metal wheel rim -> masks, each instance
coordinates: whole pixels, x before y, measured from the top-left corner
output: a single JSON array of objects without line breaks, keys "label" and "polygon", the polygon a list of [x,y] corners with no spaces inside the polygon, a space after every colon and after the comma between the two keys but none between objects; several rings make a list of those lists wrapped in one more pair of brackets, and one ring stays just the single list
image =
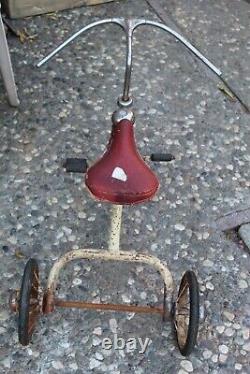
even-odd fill
[{"label": "metal wheel rim", "polygon": [[39,312],[39,302],[38,298],[39,292],[39,284],[38,271],[37,273],[35,269],[32,275],[34,275],[32,284],[31,285],[30,296],[29,303],[29,307],[28,326],[28,333],[29,337],[31,336],[34,330],[36,322],[38,318]]},{"label": "metal wheel rim", "polygon": [[178,343],[181,348],[184,348],[185,345],[188,337],[190,318],[190,296],[189,285],[187,281],[186,280],[183,286],[183,287],[180,291],[177,299],[175,305],[175,321],[174,321],[177,334]]}]

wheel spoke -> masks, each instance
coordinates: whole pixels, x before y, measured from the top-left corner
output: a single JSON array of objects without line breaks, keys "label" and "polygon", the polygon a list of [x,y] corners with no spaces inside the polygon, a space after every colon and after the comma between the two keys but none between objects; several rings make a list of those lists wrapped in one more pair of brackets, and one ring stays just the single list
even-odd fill
[{"label": "wheel spoke", "polygon": [[40,284],[40,281],[37,273],[35,272],[34,271],[34,276],[36,280],[38,285]]},{"label": "wheel spoke", "polygon": [[177,303],[182,296],[185,290],[187,289],[188,285],[187,283],[186,283],[180,293],[177,298]]},{"label": "wheel spoke", "polygon": [[180,310],[184,310],[189,311],[191,309],[188,307],[180,307]]},{"label": "wheel spoke", "polygon": [[34,298],[31,298],[30,301],[29,305],[32,306],[33,305],[37,305],[38,304],[38,300]]},{"label": "wheel spoke", "polygon": [[174,324],[176,331],[178,330],[178,324],[176,320],[175,319]]},{"label": "wheel spoke", "polygon": [[36,320],[34,320],[30,326],[29,324],[28,331],[28,335],[30,335],[34,329],[36,322]]},{"label": "wheel spoke", "polygon": [[176,315],[181,316],[188,316],[188,314],[186,313],[179,313]]},{"label": "wheel spoke", "polygon": [[31,309],[30,307],[29,314],[34,313],[38,313],[39,309],[39,305],[37,305],[32,308]]}]

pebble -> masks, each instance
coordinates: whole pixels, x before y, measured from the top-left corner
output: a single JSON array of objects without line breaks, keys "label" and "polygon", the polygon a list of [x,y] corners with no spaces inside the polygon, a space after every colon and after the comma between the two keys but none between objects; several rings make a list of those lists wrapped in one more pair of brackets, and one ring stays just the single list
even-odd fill
[{"label": "pebble", "polygon": [[74,271],[75,273],[79,272],[82,268],[82,267],[78,265],[74,265]]},{"label": "pebble", "polygon": [[97,346],[101,344],[102,342],[102,340],[96,336],[94,336],[92,341],[92,345],[95,346]]},{"label": "pebble", "polygon": [[6,310],[2,310],[0,313],[0,320],[3,321],[4,321],[8,319],[10,315],[9,314]]},{"label": "pebble", "polygon": [[237,336],[234,340],[237,345],[243,345],[244,343],[244,339],[241,337]]},{"label": "pebble", "polygon": [[242,365],[238,363],[236,363],[235,366],[235,370],[240,371],[242,369]]},{"label": "pebble", "polygon": [[235,317],[236,316],[232,313],[227,311],[223,311],[224,316],[230,321],[233,321]]},{"label": "pebble", "polygon": [[156,243],[155,243],[151,245],[151,250],[154,251],[158,248],[158,244]]},{"label": "pebble", "polygon": [[228,357],[228,356],[224,354],[220,354],[219,356],[219,360],[221,363],[225,363]]},{"label": "pebble", "polygon": [[210,234],[209,232],[204,232],[203,235],[203,239],[205,240],[209,238]]},{"label": "pebble", "polygon": [[52,361],[52,366],[55,368],[53,369],[60,370],[64,369],[64,366],[61,361]]},{"label": "pebble", "polygon": [[240,280],[239,280],[238,284],[240,289],[244,289],[248,288],[248,284],[246,280],[242,279]]},{"label": "pebble", "polygon": [[127,295],[123,294],[122,297],[123,302],[126,303],[130,303],[131,302],[131,298]]},{"label": "pebble", "polygon": [[82,284],[82,280],[78,278],[74,278],[72,282],[74,286],[75,285],[76,286]]},{"label": "pebble", "polygon": [[223,344],[219,346],[219,351],[223,354],[227,354],[229,350],[227,346]]},{"label": "pebble", "polygon": [[88,342],[89,338],[89,336],[86,336],[82,338],[81,343],[84,345]]},{"label": "pebble", "polygon": [[28,348],[27,347],[27,351],[28,355],[32,356],[33,352],[32,349]]},{"label": "pebble", "polygon": [[250,330],[248,328],[244,328],[242,332],[243,338],[244,340],[248,340],[250,336]]},{"label": "pebble", "polygon": [[72,233],[72,229],[71,229],[67,227],[63,226],[62,229],[65,233],[66,235],[70,235]]},{"label": "pebble", "polygon": [[11,365],[10,357],[6,357],[2,362],[5,368],[6,368],[10,369]]},{"label": "pebble", "polygon": [[101,327],[97,327],[93,330],[93,334],[100,336],[102,333],[102,328]]},{"label": "pebble", "polygon": [[138,369],[135,369],[135,374],[143,374],[144,373],[144,369],[140,368],[136,368]]},{"label": "pebble", "polygon": [[8,238],[8,240],[11,244],[16,245],[17,243],[17,237],[13,236],[12,236]]},{"label": "pebble", "polygon": [[250,342],[247,343],[243,345],[243,349],[248,352],[250,352]]},{"label": "pebble", "polygon": [[239,232],[238,230],[239,235],[249,249],[250,247],[250,224],[248,223],[243,225],[242,225],[239,230]]},{"label": "pebble", "polygon": [[207,282],[206,284],[206,288],[213,291],[214,290],[214,286],[211,282]]},{"label": "pebble", "polygon": [[205,351],[204,349],[203,356],[205,359],[209,359],[212,355],[212,352],[211,351],[206,349]]},{"label": "pebble", "polygon": [[239,330],[241,327],[241,325],[237,323],[235,323],[234,322],[233,327],[235,330]]},{"label": "pebble", "polygon": [[240,277],[244,279],[248,279],[248,274],[244,272],[241,272],[240,275]]},{"label": "pebble", "polygon": [[133,278],[130,277],[128,280],[128,285],[130,285],[130,286],[134,284],[134,282],[135,282]]},{"label": "pebble", "polygon": [[203,265],[206,267],[210,267],[214,266],[214,264],[211,260],[207,259],[204,261],[203,260]]},{"label": "pebble", "polygon": [[86,214],[83,212],[79,212],[78,214],[78,218],[83,219],[87,218],[86,217]]},{"label": "pebble", "polygon": [[129,320],[131,320],[135,315],[135,313],[127,313],[126,319]]},{"label": "pebble", "polygon": [[96,352],[95,356],[97,360],[102,361],[104,360],[104,357],[101,353],[97,352]]},{"label": "pebble", "polygon": [[64,235],[65,234],[61,231],[59,231],[56,235],[56,239],[58,240],[62,238]]},{"label": "pebble", "polygon": [[100,366],[101,364],[102,363],[98,360],[94,358],[91,358],[90,361],[89,366],[91,370],[92,370]]},{"label": "pebble", "polygon": [[174,226],[176,230],[180,231],[184,231],[185,230],[185,226],[182,224],[177,224]]},{"label": "pebble", "polygon": [[226,328],[225,333],[226,336],[230,337],[234,335],[235,334],[235,330],[233,330],[233,329],[229,327],[230,328]]},{"label": "pebble", "polygon": [[187,372],[193,372],[193,366],[191,361],[187,360],[182,360],[180,364],[183,369]]},{"label": "pebble", "polygon": [[140,296],[142,300],[145,300],[147,297],[147,293],[144,291],[140,293]]},{"label": "pebble", "polygon": [[202,321],[205,317],[205,309],[203,305],[201,305],[200,308],[200,316],[199,316]]},{"label": "pebble", "polygon": [[211,359],[213,361],[211,362],[217,363],[218,361],[218,355],[216,354],[214,355],[213,355]]},{"label": "pebble", "polygon": [[73,362],[74,363],[70,363],[69,365],[70,369],[72,369],[74,371],[78,370],[78,365],[77,364]]}]

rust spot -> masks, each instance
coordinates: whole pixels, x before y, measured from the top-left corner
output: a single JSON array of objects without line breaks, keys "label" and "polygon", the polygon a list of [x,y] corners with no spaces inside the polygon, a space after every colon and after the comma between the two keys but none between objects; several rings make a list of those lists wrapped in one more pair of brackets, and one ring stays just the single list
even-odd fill
[{"label": "rust spot", "polygon": [[52,292],[53,291],[47,290],[43,297],[43,305],[42,310],[43,308],[43,313],[46,314],[53,312],[55,307],[54,298],[54,293]]}]

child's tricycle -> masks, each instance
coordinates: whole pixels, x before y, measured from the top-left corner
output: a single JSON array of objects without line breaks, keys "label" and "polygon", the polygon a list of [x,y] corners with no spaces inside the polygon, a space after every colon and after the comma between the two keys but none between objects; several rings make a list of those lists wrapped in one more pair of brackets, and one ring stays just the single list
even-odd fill
[{"label": "child's tricycle", "polygon": [[[86,172],[85,183],[93,198],[111,203],[111,225],[109,233],[108,250],[94,249],[85,249],[73,250],[66,253],[55,262],[49,274],[47,286],[43,291],[40,287],[38,265],[35,259],[29,259],[25,267],[21,287],[12,294],[10,302],[11,309],[18,313],[18,328],[19,340],[22,345],[29,345],[39,314],[51,313],[57,307],[121,311],[126,312],[160,314],[163,320],[170,319],[174,325],[180,352],[184,355],[190,354],[196,342],[199,320],[199,289],[195,273],[189,270],[184,273],[180,285],[177,297],[173,300],[174,287],[172,277],[168,267],[157,258],[147,254],[120,250],[120,234],[122,218],[122,210],[124,205],[132,205],[146,202],[156,194],[159,186],[158,179],[138,151],[134,135],[134,127],[135,117],[131,109],[132,101],[130,94],[130,85],[132,65],[132,38],[134,30],[139,26],[148,25],[155,26],[164,30],[171,34],[180,41],[211,69],[218,74],[219,70],[183,37],[164,25],[153,21],[137,19],[110,18],[98,21],[85,27],[72,36],[39,63],[39,67],[73,40],[85,31],[102,24],[113,23],[123,28],[126,33],[127,41],[126,65],[124,86],[122,95],[118,100],[118,108],[112,115],[112,131],[106,151],[99,160],[89,167],[86,159],[67,159],[65,164],[66,172]],[[59,274],[68,262],[83,259],[92,260],[117,261],[146,264],[152,266],[161,274],[164,284],[164,292],[162,306],[142,306],[134,305],[93,303],[82,301],[73,301],[63,300],[56,297],[56,290]],[[152,161],[157,162],[174,160],[173,156],[169,154],[156,153],[147,158]]]}]

